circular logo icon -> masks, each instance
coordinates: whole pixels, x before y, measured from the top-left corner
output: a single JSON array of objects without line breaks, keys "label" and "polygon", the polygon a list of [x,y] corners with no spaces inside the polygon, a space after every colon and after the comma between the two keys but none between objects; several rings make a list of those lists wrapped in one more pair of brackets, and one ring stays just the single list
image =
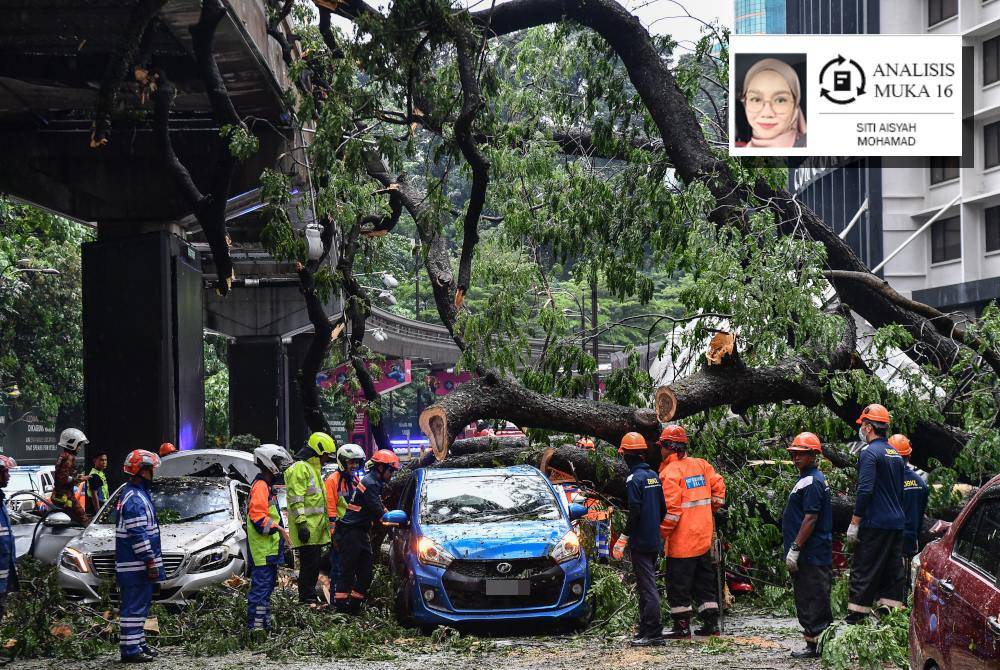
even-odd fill
[{"label": "circular logo icon", "polygon": [[820,96],[835,104],[844,105],[852,103],[859,97],[865,94],[866,78],[865,72],[854,59],[846,59],[839,53],[836,58],[831,59],[823,67],[820,74]]},{"label": "circular logo icon", "polygon": [[503,574],[509,574],[513,567],[511,563],[505,562],[501,562],[496,565],[496,569],[498,573]]}]

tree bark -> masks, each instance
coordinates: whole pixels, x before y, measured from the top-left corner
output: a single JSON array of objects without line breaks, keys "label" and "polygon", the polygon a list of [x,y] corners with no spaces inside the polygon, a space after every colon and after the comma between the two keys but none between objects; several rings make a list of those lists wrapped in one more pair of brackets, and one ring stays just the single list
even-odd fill
[{"label": "tree bark", "polygon": [[298,376],[299,391],[306,423],[311,432],[319,432],[330,433],[330,427],[322,409],[319,389],[316,383],[316,377],[323,365],[331,342],[339,332],[331,324],[315,287],[315,274],[326,259],[333,244],[335,225],[331,217],[327,215],[321,219],[323,252],[319,259],[308,261],[306,265],[297,264],[297,273],[300,283],[300,290],[305,301],[309,318],[314,330],[314,334],[300,368]]}]

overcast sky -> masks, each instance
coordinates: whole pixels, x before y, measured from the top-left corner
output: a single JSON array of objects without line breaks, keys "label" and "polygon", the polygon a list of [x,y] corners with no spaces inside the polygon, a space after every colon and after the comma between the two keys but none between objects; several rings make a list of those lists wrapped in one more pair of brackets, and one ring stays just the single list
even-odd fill
[{"label": "overcast sky", "polygon": [[[702,24],[698,19],[708,22],[719,20],[731,26],[733,21],[733,12],[734,0],[616,0],[636,14],[651,33],[659,35],[669,34],[684,47],[690,48],[699,37]],[[491,6],[493,0],[459,0],[472,9],[485,9]],[[339,20],[341,27],[347,33],[352,33],[351,24],[345,20]],[[387,3],[383,0],[371,3],[382,8]],[[498,5],[506,0],[497,0]],[[688,17],[688,12],[696,18]]]}]

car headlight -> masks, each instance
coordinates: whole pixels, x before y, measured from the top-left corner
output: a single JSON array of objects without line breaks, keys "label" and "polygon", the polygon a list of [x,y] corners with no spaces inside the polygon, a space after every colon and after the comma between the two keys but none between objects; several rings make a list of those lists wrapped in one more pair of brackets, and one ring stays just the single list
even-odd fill
[{"label": "car headlight", "polygon": [[556,544],[552,549],[549,554],[552,559],[558,563],[562,563],[580,556],[580,542],[577,534],[571,530],[564,535]]},{"label": "car headlight", "polygon": [[418,558],[421,564],[447,568],[455,558],[438,543],[430,538],[426,537],[421,537],[417,544]]},{"label": "car headlight", "polygon": [[82,573],[89,573],[89,568],[86,555],[79,551],[71,547],[67,547],[60,553],[60,565],[71,571]]},{"label": "car headlight", "polygon": [[217,545],[197,553],[192,557],[188,573],[195,573],[213,571],[224,567],[230,563],[233,558],[233,554],[229,546],[225,545]]}]

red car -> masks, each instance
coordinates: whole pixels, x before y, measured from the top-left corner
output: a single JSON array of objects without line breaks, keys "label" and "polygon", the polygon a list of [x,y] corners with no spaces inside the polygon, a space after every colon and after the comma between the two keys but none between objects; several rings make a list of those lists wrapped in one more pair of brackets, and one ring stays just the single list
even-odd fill
[{"label": "red car", "polygon": [[1000,666],[1000,475],[981,489],[951,525],[940,521],[938,530],[945,531],[941,538],[927,545],[913,563],[914,591],[910,623],[909,646],[910,667],[914,670],[997,670]]}]

